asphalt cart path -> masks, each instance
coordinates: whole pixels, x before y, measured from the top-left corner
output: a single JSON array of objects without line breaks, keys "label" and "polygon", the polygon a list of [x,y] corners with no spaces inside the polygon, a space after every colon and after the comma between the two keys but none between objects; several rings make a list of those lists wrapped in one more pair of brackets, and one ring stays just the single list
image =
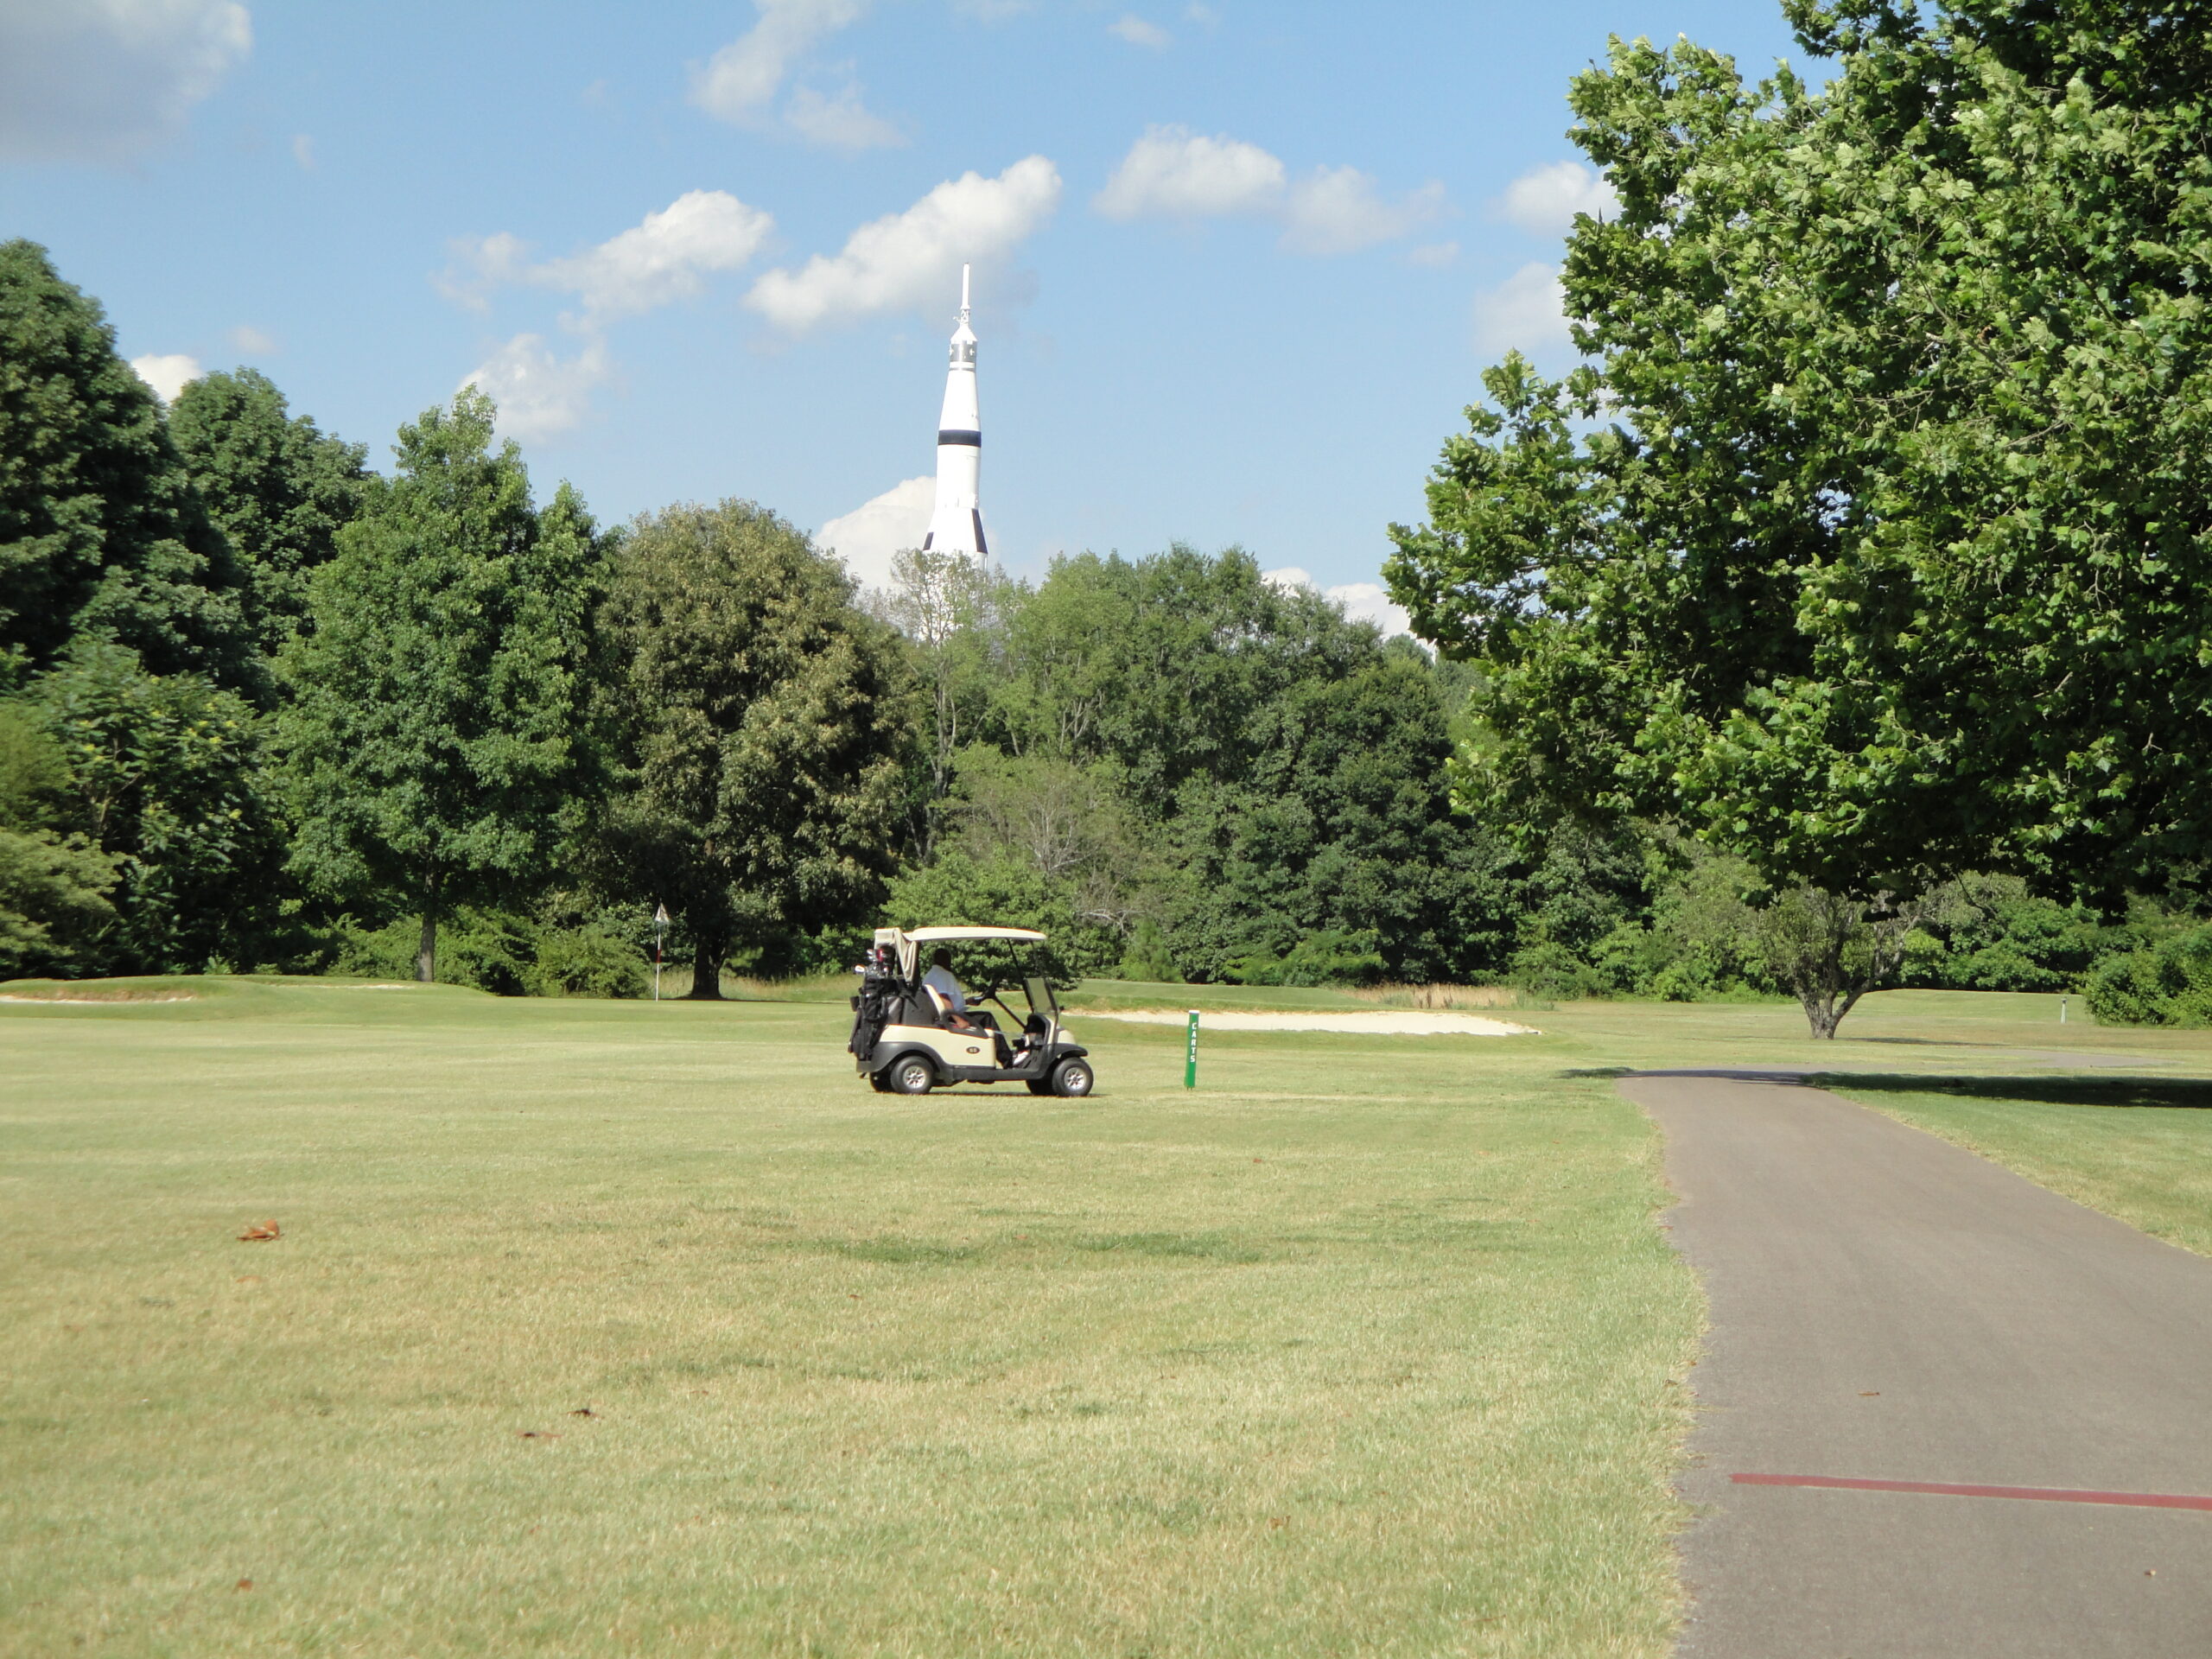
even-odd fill
[{"label": "asphalt cart path", "polygon": [[1941,1141],[1823,1091],[1742,1075],[1650,1074],[1621,1084],[1662,1126],[1676,1205],[1665,1219],[1707,1289],[1712,1328],[1694,1382],[1698,1414],[1683,1494],[1700,1512],[1682,1540],[1692,1611],[1679,1652],[1687,1659],[1881,1659],[1889,1656],[2212,1656],[2212,1262],[2158,1242]]}]

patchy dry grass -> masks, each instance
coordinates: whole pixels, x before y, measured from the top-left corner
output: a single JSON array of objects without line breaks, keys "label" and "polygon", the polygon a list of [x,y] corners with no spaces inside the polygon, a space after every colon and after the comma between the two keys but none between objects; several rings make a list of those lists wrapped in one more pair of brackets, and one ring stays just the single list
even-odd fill
[{"label": "patchy dry grass", "polygon": [[[1653,1135],[1602,1077],[1561,1077],[1576,1043],[1225,1033],[1210,1039],[1205,1089],[1181,1090],[1179,1033],[1091,1028],[1103,1092],[1080,1104],[998,1091],[879,1097],[853,1079],[836,1007],[505,1001],[436,987],[359,996],[340,987],[213,981],[188,1005],[0,1007],[0,1649],[29,1654],[483,1653],[1662,1655],[1675,1619],[1670,1478],[1698,1308],[1694,1284],[1650,1224],[1661,1192]],[[280,1239],[238,1241],[266,1217]]]},{"label": "patchy dry grass", "polygon": [[[866,1091],[842,1053],[846,1014],[830,998],[715,1005],[502,1001],[450,988],[208,979],[188,1001],[0,1005],[0,1652],[143,1654],[1662,1655],[1680,1605],[1669,1542],[1696,1288],[1650,1224],[1663,1197],[1656,1136],[1611,1083],[1624,1068],[1773,1065],[1808,1071],[2181,1243],[2208,1249],[2210,1036],[2057,1025],[2057,1000],[1903,993],[1869,1000],[1834,1044],[1810,1042],[1795,1005],[1565,1005],[1512,1041],[1252,1033],[1209,1034],[1199,1091],[1182,1090],[1179,1032],[1077,1022],[1097,1054],[1103,1093],[1083,1103],[968,1090],[910,1101]],[[1208,993],[1212,1007],[1366,1006],[1339,993]]]},{"label": "patchy dry grass", "polygon": [[1364,1001],[1384,1007],[1426,1010],[1552,1009],[1556,1004],[1509,986],[1434,982],[1425,984],[1388,983],[1354,990],[1351,995]]}]

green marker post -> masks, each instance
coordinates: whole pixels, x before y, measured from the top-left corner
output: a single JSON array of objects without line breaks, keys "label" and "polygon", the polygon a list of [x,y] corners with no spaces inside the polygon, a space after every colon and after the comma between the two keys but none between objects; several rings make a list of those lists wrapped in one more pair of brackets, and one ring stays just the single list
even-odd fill
[{"label": "green marker post", "polygon": [[1185,1077],[1185,1089],[1196,1089],[1197,1077],[1199,1025],[1199,1010],[1189,1010]]}]

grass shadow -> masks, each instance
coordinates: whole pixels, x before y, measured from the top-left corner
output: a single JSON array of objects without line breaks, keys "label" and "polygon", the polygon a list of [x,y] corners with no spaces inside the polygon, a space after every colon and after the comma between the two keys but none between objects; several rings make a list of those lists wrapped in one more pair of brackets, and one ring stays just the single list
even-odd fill
[{"label": "grass shadow", "polygon": [[1808,1085],[1859,1093],[1926,1094],[2055,1104],[2118,1108],[2212,1109],[2212,1080],[2131,1077],[1999,1077],[1809,1071],[1803,1079]]}]

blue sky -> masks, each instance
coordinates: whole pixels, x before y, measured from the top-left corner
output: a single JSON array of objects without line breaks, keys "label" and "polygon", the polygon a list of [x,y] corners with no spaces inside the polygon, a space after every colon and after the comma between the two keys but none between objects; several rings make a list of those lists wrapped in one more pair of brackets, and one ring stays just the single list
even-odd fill
[{"label": "blue sky", "polygon": [[926,515],[936,415],[963,257],[976,264],[987,519],[1003,563],[1034,573],[1054,551],[1232,543],[1368,603],[1390,520],[1419,517],[1424,475],[1489,361],[1515,342],[1557,364],[1563,351],[1546,275],[1573,207],[1603,203],[1599,181],[1570,168],[1566,84],[1618,35],[1691,38],[1735,54],[1753,73],[1796,52],[1771,0],[1571,0],[1558,5],[1040,0],[792,0],[645,6],[546,0],[340,6],[213,0],[0,0],[0,232],[45,243],[66,276],[99,298],[149,378],[247,362],[384,466],[394,427],[474,375],[497,393],[543,490],[566,477],[610,519],[681,500],[751,498],[835,540],[865,575]]}]

